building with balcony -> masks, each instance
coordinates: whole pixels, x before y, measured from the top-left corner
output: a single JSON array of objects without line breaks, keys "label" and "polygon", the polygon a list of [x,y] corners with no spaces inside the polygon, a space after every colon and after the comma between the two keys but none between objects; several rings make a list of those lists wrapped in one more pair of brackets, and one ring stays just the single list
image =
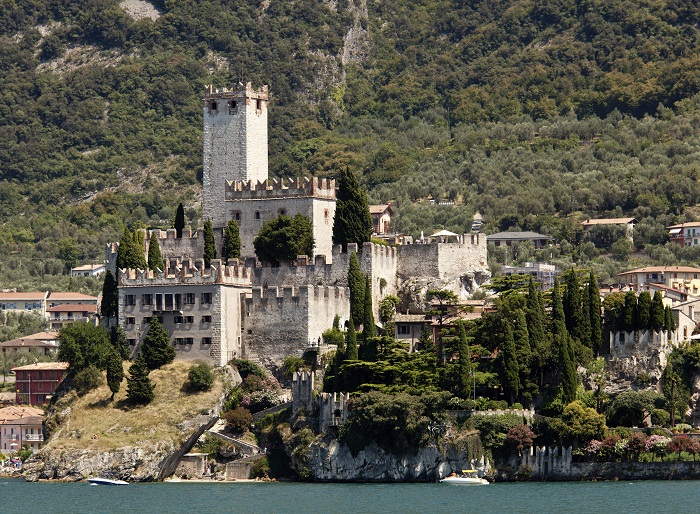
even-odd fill
[{"label": "building with balcony", "polygon": [[0,292],[0,311],[9,312],[33,312],[38,314],[43,317],[46,317],[46,300],[49,294],[48,292],[19,292],[12,291],[8,292]]},{"label": "building with balcony", "polygon": [[68,368],[68,363],[62,362],[36,362],[36,363],[24,366],[16,367],[11,370],[15,373],[16,385],[16,401],[17,405],[42,405],[46,403],[55,392],[62,380]]},{"label": "building with balcony", "polygon": [[31,407],[12,406],[8,407],[0,408],[0,453],[9,454],[20,449],[25,445],[34,451],[38,450],[43,442],[43,434],[42,421],[44,413],[42,409]]},{"label": "building with balcony", "polygon": [[696,295],[700,294],[700,268],[684,266],[651,266],[649,267],[639,268],[618,274],[619,282],[621,286],[630,288],[637,292],[643,291],[646,284],[659,284],[690,295]]},{"label": "building with balcony", "polygon": [[80,277],[87,277],[98,276],[104,273],[106,269],[105,264],[90,264],[86,265],[83,265],[71,268],[71,276]]},{"label": "building with balcony", "polygon": [[693,222],[688,222],[667,227],[671,241],[683,247],[696,246],[700,244],[700,221]]},{"label": "building with balcony", "polygon": [[60,330],[64,325],[72,323],[76,321],[83,321],[97,325],[97,304],[79,304],[64,304],[48,307],[46,310],[52,330]]}]

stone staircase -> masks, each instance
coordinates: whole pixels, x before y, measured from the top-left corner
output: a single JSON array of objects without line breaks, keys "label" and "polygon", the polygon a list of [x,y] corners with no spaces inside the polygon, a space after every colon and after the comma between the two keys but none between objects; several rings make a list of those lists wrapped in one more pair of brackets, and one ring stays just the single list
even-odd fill
[{"label": "stone staircase", "polygon": [[209,434],[222,439],[233,444],[241,450],[242,452],[251,456],[264,453],[263,449],[254,444],[235,438],[225,433],[226,428],[225,421],[220,418],[208,431]]}]

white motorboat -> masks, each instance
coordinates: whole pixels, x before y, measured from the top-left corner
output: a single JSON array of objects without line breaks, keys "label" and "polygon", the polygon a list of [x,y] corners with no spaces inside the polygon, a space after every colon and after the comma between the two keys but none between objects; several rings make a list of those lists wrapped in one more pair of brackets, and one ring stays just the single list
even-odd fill
[{"label": "white motorboat", "polygon": [[97,477],[95,478],[89,478],[87,481],[92,485],[104,485],[113,486],[124,485],[128,485],[128,482],[122,480],[106,478]]},{"label": "white motorboat", "polygon": [[462,470],[462,474],[451,473],[453,474],[440,480],[440,483],[443,483],[455,485],[487,485],[490,483],[485,479],[477,476],[477,470]]}]

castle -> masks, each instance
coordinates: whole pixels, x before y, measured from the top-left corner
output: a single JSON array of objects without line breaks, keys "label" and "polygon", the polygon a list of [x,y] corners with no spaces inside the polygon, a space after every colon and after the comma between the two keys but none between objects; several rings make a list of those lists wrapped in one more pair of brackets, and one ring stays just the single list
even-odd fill
[{"label": "castle", "polygon": [[[347,276],[350,253],[357,252],[362,271],[370,277],[375,320],[380,300],[388,294],[421,299],[427,288],[449,289],[464,298],[489,277],[485,237],[467,233],[452,243],[441,242],[393,247],[374,244],[349,245],[345,252],[331,241],[336,202],[335,180],[302,178],[291,181],[269,179],[267,167],[267,110],[269,98],[267,85],[255,90],[248,84],[236,90],[206,88],[204,97],[203,188],[203,214],[214,226],[218,256],[222,251],[223,228],[233,218],[240,227],[242,260],[225,262],[214,259],[206,269],[202,258],[204,247],[202,231],[185,230],[179,239],[174,230],[155,230],[144,234],[147,253],[151,232],[158,238],[165,264],[163,271],[115,269],[117,243],[107,244],[106,263],[117,276],[119,291],[119,323],[124,329],[135,356],[152,318],[158,318],[170,335],[179,360],[202,359],[219,366],[236,357],[255,360],[268,367],[278,366],[286,355],[300,355],[309,348],[318,348],[323,331],[331,327],[336,314],[344,322],[349,318],[349,295]],[[255,258],[253,242],[263,223],[283,214],[292,215],[299,213],[311,219],[315,241],[314,256],[299,256],[296,262],[265,268]]]}]

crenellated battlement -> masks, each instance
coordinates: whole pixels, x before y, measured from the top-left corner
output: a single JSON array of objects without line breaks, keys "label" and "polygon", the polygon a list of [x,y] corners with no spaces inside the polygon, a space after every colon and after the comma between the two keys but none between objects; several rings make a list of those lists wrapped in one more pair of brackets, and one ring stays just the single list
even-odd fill
[{"label": "crenellated battlement", "polygon": [[133,269],[120,269],[118,273],[118,282],[120,287],[139,286],[169,286],[187,284],[187,285],[218,284],[236,285],[246,287],[251,286],[251,275],[249,269],[234,261],[230,261],[226,265],[217,259],[211,260],[209,269],[205,267],[203,260],[194,260],[188,259],[182,260],[174,259],[169,262],[166,270],[160,271]]},{"label": "crenellated battlement", "polygon": [[304,177],[293,179],[270,179],[263,181],[226,181],[225,190],[225,199],[229,201],[303,197],[311,197],[336,199],[336,187],[335,180],[315,177]]},{"label": "crenellated battlement", "polygon": [[144,239],[146,242],[150,241],[151,235],[155,233],[156,236],[160,241],[182,239],[182,240],[193,239],[199,239],[203,238],[203,229],[193,230],[189,228],[184,228],[182,231],[182,237],[178,239],[176,229],[172,228],[167,230],[157,229],[150,230],[142,229],[141,230],[144,234]]},{"label": "crenellated battlement", "polygon": [[224,87],[222,89],[214,88],[213,85],[204,85],[204,100],[234,98],[250,98],[268,100],[269,98],[269,89],[268,85],[264,85],[255,90],[252,86],[252,82],[246,82],[245,87],[241,83],[237,89],[231,89]]}]

